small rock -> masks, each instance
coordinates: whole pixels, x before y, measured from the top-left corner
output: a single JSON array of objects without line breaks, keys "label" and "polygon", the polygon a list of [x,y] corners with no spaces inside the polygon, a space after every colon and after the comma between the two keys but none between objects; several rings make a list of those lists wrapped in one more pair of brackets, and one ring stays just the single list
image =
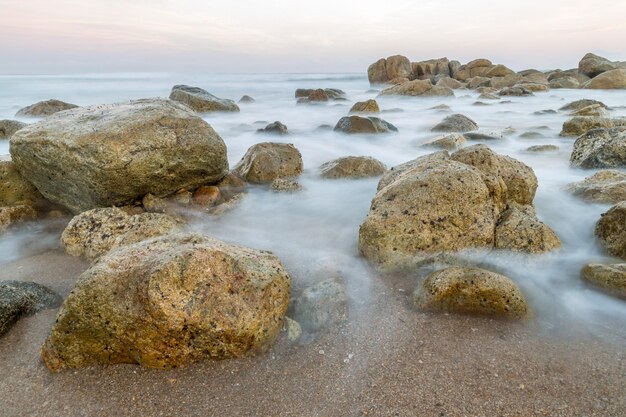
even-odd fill
[{"label": "small rock", "polygon": [[609,109],[605,104],[599,101],[590,99],[582,99],[571,102],[564,106],[558,110],[565,111],[576,111],[591,105],[598,105],[606,109]]},{"label": "small rock", "polygon": [[233,100],[219,98],[211,94],[207,91],[198,87],[194,87],[185,85],[175,85],[172,89],[169,98],[172,100],[180,102],[188,106],[195,111],[200,113],[221,111],[234,112],[239,112],[240,110]]},{"label": "small rock", "polygon": [[62,303],[62,298],[51,290],[37,283],[8,280],[0,281],[0,337],[7,333],[12,326],[23,316],[31,315],[41,310],[58,307]]},{"label": "small rock", "polygon": [[205,207],[212,207],[216,205],[220,202],[221,198],[221,194],[220,189],[216,186],[202,186],[195,190],[192,196],[193,203],[200,206]]},{"label": "small rock", "polygon": [[335,131],[339,131],[350,134],[359,133],[377,134],[382,133],[397,132],[398,130],[394,125],[382,119],[375,117],[347,116],[340,119],[334,128]]},{"label": "small rock", "polygon": [[377,113],[381,111],[380,110],[377,101],[370,99],[363,102],[358,102],[354,104],[350,110],[350,113],[361,112]]},{"label": "small rock", "polygon": [[441,136],[440,136],[429,141],[421,145],[425,147],[430,147],[449,150],[456,150],[460,148],[465,145],[467,141],[464,135],[457,133],[453,133]]},{"label": "small rock", "polygon": [[243,95],[239,101],[239,103],[253,103],[257,101],[255,99],[248,95]]},{"label": "small rock", "polygon": [[48,116],[61,111],[68,110],[73,108],[77,108],[78,106],[73,104],[54,99],[39,102],[21,109],[16,113],[16,116],[21,117],[43,117]]},{"label": "small rock", "polygon": [[388,168],[381,162],[374,158],[365,156],[348,156],[327,162],[320,166],[320,174],[322,178],[332,179],[347,178],[354,179],[381,176]]},{"label": "small rock", "polygon": [[595,286],[600,288],[611,294],[624,298],[626,298],[626,264],[611,264],[607,265],[603,264],[596,264],[592,263],[584,266],[582,273],[582,277],[587,281]]},{"label": "small rock", "polygon": [[558,151],[559,147],[555,145],[535,145],[527,148],[526,151],[533,152],[547,152]]},{"label": "small rock", "polygon": [[451,132],[462,132],[460,133],[476,130],[478,129],[478,125],[472,120],[465,116],[461,114],[453,114],[445,118],[439,123],[431,129],[432,131]]},{"label": "small rock", "polygon": [[260,129],[257,130],[258,133],[262,133],[280,135],[287,135],[289,134],[287,126],[283,124],[279,121],[276,121],[268,125],[264,128]]},{"label": "small rock", "polygon": [[233,169],[233,173],[237,175],[248,182],[258,184],[268,184],[277,178],[291,177],[295,177],[302,173],[303,169],[303,164],[301,155],[297,148],[292,144],[265,142],[251,146],[242,159]]},{"label": "small rock", "polygon": [[270,188],[271,190],[277,192],[282,192],[291,193],[299,191],[303,188],[295,179],[289,178],[277,178],[272,181]]},{"label": "small rock", "polygon": [[504,88],[498,91],[498,95],[501,96],[532,96],[533,94],[531,90],[525,87],[521,86],[512,86],[514,87],[510,87]]},{"label": "small rock", "polygon": [[514,206],[503,213],[496,226],[495,233],[495,248],[532,253],[542,253],[554,250],[560,248],[561,244],[560,240],[551,228],[537,219],[534,209],[530,206]]},{"label": "small rock", "polygon": [[593,129],[582,135],[575,141],[570,159],[571,166],[587,169],[600,168],[619,168],[626,167],[626,126],[612,129]]},{"label": "small rock", "polygon": [[287,337],[289,341],[294,342],[298,341],[302,334],[302,328],[298,322],[288,317],[285,317],[284,325],[287,332]]}]

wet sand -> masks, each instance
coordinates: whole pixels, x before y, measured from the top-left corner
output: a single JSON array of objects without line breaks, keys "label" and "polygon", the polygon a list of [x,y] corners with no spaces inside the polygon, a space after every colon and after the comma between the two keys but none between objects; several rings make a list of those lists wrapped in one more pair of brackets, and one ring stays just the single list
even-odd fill
[{"label": "wet sand", "polygon": [[[372,298],[367,304],[353,304],[348,322],[302,344],[289,344],[284,333],[271,351],[258,357],[226,361],[208,361],[180,369],[162,371],[145,369],[132,365],[93,367],[50,374],[39,359],[39,349],[54,322],[56,310],[48,310],[19,321],[0,343],[0,416],[414,416],[622,416],[626,410],[626,329],[590,332],[571,324],[556,326],[550,331],[531,320],[524,323],[509,323],[490,319],[417,313],[409,308],[409,290],[404,282],[379,279],[373,283]],[[3,265],[0,279],[30,280],[46,284],[66,296],[76,278],[88,265],[57,250],[52,250]]]}]

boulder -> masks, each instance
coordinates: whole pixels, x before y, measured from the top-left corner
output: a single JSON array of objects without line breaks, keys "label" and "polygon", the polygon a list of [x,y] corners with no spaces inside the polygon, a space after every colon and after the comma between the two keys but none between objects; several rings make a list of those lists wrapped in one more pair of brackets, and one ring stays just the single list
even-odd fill
[{"label": "boulder", "polygon": [[436,82],[436,86],[438,87],[442,87],[452,89],[459,89],[465,87],[465,84],[461,82],[450,77],[443,77]]},{"label": "boulder", "polygon": [[195,205],[202,207],[212,207],[218,205],[222,200],[222,194],[219,187],[215,186],[202,186],[195,190],[192,196],[192,200]]},{"label": "boulder", "polygon": [[562,136],[579,136],[584,134],[593,129],[603,128],[603,129],[626,126],[626,118],[612,118],[592,116],[575,116],[563,123],[562,129],[559,135]]},{"label": "boulder", "polygon": [[490,79],[490,86],[498,90],[508,87],[511,87],[517,84],[522,78],[520,75],[513,73],[515,74],[510,74],[505,76],[499,77],[494,77]]},{"label": "boulder", "polygon": [[218,181],[229,171],[225,143],[210,126],[187,107],[170,100],[156,99],[145,99],[123,103],[79,108],[54,115],[21,129],[11,139],[10,151],[18,171],[49,200],[66,207],[76,213],[98,207],[127,204],[149,193],[163,197],[182,188],[195,188],[201,185]]},{"label": "boulder", "polygon": [[467,141],[464,135],[457,133],[450,133],[452,134],[443,135],[435,138],[423,144],[422,146],[442,149],[454,151],[464,146]]},{"label": "boulder", "polygon": [[575,89],[580,87],[579,81],[573,77],[563,77],[554,79],[549,82],[549,88],[554,89]]},{"label": "boulder", "polygon": [[533,72],[522,74],[522,78],[519,80],[519,84],[523,85],[527,84],[536,85],[542,85],[548,87],[549,83],[548,77],[544,73],[537,71],[533,71]]},{"label": "boulder", "polygon": [[626,167],[626,126],[622,127],[609,129],[594,129],[589,131],[581,136],[575,141],[570,159],[571,166],[575,167],[588,169],[599,168],[621,168]]},{"label": "boulder", "polygon": [[233,169],[233,173],[250,183],[261,184],[270,184],[275,178],[293,177],[297,176],[303,172],[303,163],[301,155],[297,148],[293,144],[266,142],[253,145],[248,150],[242,159]]},{"label": "boulder", "polygon": [[39,191],[19,173],[14,162],[10,161],[0,161],[0,206],[11,206],[23,204],[32,205],[36,204],[42,201],[43,197]]},{"label": "boulder", "polygon": [[397,132],[398,130],[394,125],[382,119],[375,117],[345,116],[340,119],[334,128],[335,131],[339,131],[350,134],[359,133],[367,133],[371,134],[378,133],[382,133]]},{"label": "boulder", "polygon": [[615,170],[602,170],[579,182],[569,184],[567,190],[575,196],[579,197],[587,201],[592,202],[606,204],[614,204],[622,201],[626,201],[626,173]]},{"label": "boulder", "polygon": [[601,246],[610,254],[616,257],[626,260],[626,201],[622,201],[611,208],[602,215],[595,228],[595,233]]},{"label": "boulder", "polygon": [[389,56],[387,59],[381,59],[368,67],[368,78],[371,84],[380,83],[385,83],[396,78],[410,78],[412,72],[411,63],[407,57],[400,55]]},{"label": "boulder", "polygon": [[0,281],[0,337],[7,333],[12,326],[23,316],[31,315],[41,310],[58,307],[62,301],[61,297],[48,288],[33,282],[27,282],[8,280]]},{"label": "boulder", "polygon": [[91,260],[95,259],[119,247],[136,243],[151,238],[176,232],[180,225],[175,219],[166,214],[154,213],[146,213],[130,215],[120,208],[113,207],[109,208],[99,208],[86,211],[74,217],[69,223],[63,232],[61,238],[61,242],[67,253],[73,256],[82,256]]},{"label": "boulder", "polygon": [[350,113],[376,113],[380,112],[378,104],[374,99],[370,99],[363,102],[358,102],[354,104],[350,110]]},{"label": "boulder", "polygon": [[521,206],[513,205],[502,214],[496,226],[495,233],[495,240],[494,244],[495,248],[529,253],[542,253],[551,251],[560,248],[561,244],[560,240],[551,228],[537,219],[535,212],[532,206]]},{"label": "boulder", "polygon": [[527,316],[528,308],[525,298],[515,283],[508,278],[500,274],[482,269],[472,268],[451,267],[433,272],[418,286],[413,295],[413,301],[416,308],[425,311],[442,312],[499,317],[510,319],[519,319]]},{"label": "boulder", "polygon": [[169,98],[172,100],[185,104],[195,111],[200,113],[211,112],[237,112],[241,110],[233,100],[219,98],[211,94],[205,90],[198,87],[194,87],[185,85],[175,85],[172,89]]},{"label": "boulder", "polygon": [[467,117],[461,114],[454,114],[444,118],[441,122],[434,126],[431,130],[441,132],[462,132],[460,133],[476,130],[478,129],[478,125],[474,121]]},{"label": "boulder", "polygon": [[384,89],[380,94],[381,96],[388,95],[424,96],[454,96],[453,92],[450,88],[438,86],[433,86],[430,80],[415,80],[411,81],[407,81],[397,85]]},{"label": "boulder", "polygon": [[388,168],[381,162],[374,158],[365,156],[348,156],[324,163],[319,169],[321,177],[329,179],[338,179],[347,178],[354,179],[381,176]]},{"label": "boulder", "polygon": [[16,113],[16,116],[21,117],[45,117],[61,111],[77,108],[78,106],[73,104],[54,99],[49,99],[51,100],[42,101],[31,105],[21,109]]},{"label": "boulder", "polygon": [[331,278],[304,289],[299,296],[294,299],[291,307],[292,313],[290,314],[301,326],[307,332],[314,333],[345,320],[347,314],[348,300],[345,288],[342,283],[337,280]]},{"label": "boulder", "polygon": [[25,204],[19,204],[19,205],[0,207],[0,233],[4,232],[14,225],[20,223],[27,221],[36,219],[39,214],[33,206]]},{"label": "boulder", "polygon": [[596,55],[592,53],[587,53],[581,60],[579,63],[578,70],[581,73],[592,78],[593,78],[605,72],[613,70],[617,68],[617,65],[605,58]]},{"label": "boulder", "polygon": [[340,100],[345,98],[345,92],[339,89],[329,88],[323,89],[319,88],[317,89],[296,89],[295,94],[295,98],[305,99],[299,102],[317,101]]},{"label": "boulder", "polygon": [[257,133],[261,133],[279,135],[287,135],[289,134],[287,126],[282,123],[279,121],[275,121],[275,122],[268,124],[265,128],[259,129],[258,128]]},{"label": "boulder", "polygon": [[608,293],[624,298],[626,298],[626,263],[616,264],[603,264],[591,263],[584,266],[581,276],[592,285],[601,289]]},{"label": "boulder", "polygon": [[498,77],[504,77],[510,75],[516,74],[515,71],[514,71],[503,65],[499,64],[490,68],[484,75],[484,76],[489,78]]},{"label": "boulder", "polygon": [[368,75],[368,79],[371,84],[377,84],[386,83],[389,79],[386,69],[386,59],[382,58],[377,61],[369,66],[367,71]]},{"label": "boulder", "polygon": [[449,60],[446,58],[441,58],[439,59],[433,59],[424,61],[416,62],[411,63],[412,69],[412,77],[420,79],[431,79],[437,76],[450,76]]},{"label": "boulder", "polygon": [[104,256],[80,276],[74,288],[61,307],[55,323],[41,351],[44,364],[52,371],[101,364],[133,363],[152,368],[175,368],[204,359],[218,359],[240,357],[266,350],[279,334],[288,304],[290,288],[290,278],[277,257],[271,253],[232,245],[201,235],[183,233],[154,239],[117,249]]},{"label": "boulder", "polygon": [[524,86],[518,85],[516,85],[512,87],[507,87],[502,89],[498,91],[498,95],[501,96],[531,96],[534,94],[529,89]]},{"label": "boulder", "polygon": [[608,117],[609,113],[607,109],[603,105],[599,104],[593,104],[571,112],[571,116],[583,116],[604,117]]},{"label": "boulder", "polygon": [[559,109],[559,110],[564,111],[576,111],[592,105],[599,105],[605,109],[609,108],[603,103],[599,101],[591,99],[580,99],[582,100],[577,100],[569,103]]},{"label": "boulder", "polygon": [[[549,86],[548,84],[544,84],[525,82],[527,83],[520,83],[512,87],[513,88],[521,87],[531,92],[536,92],[547,91],[549,90]],[[525,95],[527,94],[523,94],[521,95]]]},{"label": "boulder", "polygon": [[0,120],[0,139],[9,139],[14,133],[27,125],[27,124],[19,121],[6,119],[2,119],[4,120]]},{"label": "boulder", "polygon": [[582,88],[587,89],[626,89],[626,68],[620,68],[605,72],[595,77],[583,84]]}]

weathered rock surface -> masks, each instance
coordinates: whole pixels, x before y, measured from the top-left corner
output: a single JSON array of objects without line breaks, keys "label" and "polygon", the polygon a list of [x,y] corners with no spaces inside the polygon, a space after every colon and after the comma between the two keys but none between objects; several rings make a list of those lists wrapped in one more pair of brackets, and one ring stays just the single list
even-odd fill
[{"label": "weathered rock surface", "polygon": [[350,113],[357,112],[361,112],[376,113],[381,112],[377,102],[372,99],[370,99],[363,102],[358,102],[354,104],[350,110]]},{"label": "weathered rock surface", "polygon": [[576,116],[585,116],[604,117],[609,117],[609,112],[606,107],[601,104],[593,104],[588,106],[581,108],[572,112],[571,115]]},{"label": "weathered rock surface", "polygon": [[623,126],[626,126],[626,118],[612,118],[589,116],[576,116],[564,122],[559,136],[579,136],[584,134],[593,129],[605,128],[611,128]]},{"label": "weathered rock surface", "polygon": [[526,151],[531,152],[547,152],[558,151],[559,147],[555,145],[535,145],[527,148]]},{"label": "weathered rock surface", "polygon": [[269,184],[277,178],[295,177],[302,173],[303,169],[303,163],[301,154],[293,144],[266,142],[252,145],[242,159],[233,169],[233,173],[239,176],[247,182],[258,184]]},{"label": "weathered rock surface", "polygon": [[583,84],[582,88],[589,89],[626,89],[626,68],[619,68],[609,71],[605,72],[593,78],[589,81]]},{"label": "weathered rock surface", "polygon": [[321,177],[329,179],[351,178],[352,179],[381,176],[388,169],[383,163],[374,158],[365,156],[348,156],[324,163],[319,169]]},{"label": "weathered rock surface", "polygon": [[411,63],[406,57],[399,55],[391,56],[385,59],[381,59],[368,67],[368,76],[369,82],[373,84],[380,83],[385,83],[396,78],[410,78],[412,70]]},{"label": "weathered rock surface", "polygon": [[19,110],[16,114],[16,116],[21,117],[45,117],[61,111],[77,108],[78,106],[73,104],[54,99],[49,99],[51,100],[42,101],[26,107]]},{"label": "weathered rock surface", "polygon": [[33,282],[27,282],[8,280],[0,281],[0,338],[9,331],[9,330],[21,317],[33,314],[43,309],[54,308],[58,307],[62,301],[61,297],[48,288]]},{"label": "weathered rock surface", "polygon": [[394,125],[382,119],[375,117],[345,116],[340,119],[334,128],[335,131],[339,131],[350,134],[359,133],[367,133],[371,134],[378,133],[384,133],[397,132],[398,130]]},{"label": "weathered rock surface", "polygon": [[436,86],[441,87],[443,87],[451,89],[459,89],[465,87],[465,84],[461,82],[450,77],[443,77],[436,82]]},{"label": "weathered rock surface", "polygon": [[559,110],[564,111],[576,111],[592,105],[598,105],[606,109],[608,107],[603,103],[599,101],[591,99],[580,99],[582,100],[577,100],[569,103],[559,109]]},{"label": "weathered rock surface", "polygon": [[452,133],[437,137],[423,144],[422,146],[443,149],[453,151],[459,149],[467,143],[465,136],[459,133]]},{"label": "weathered rock surface", "polygon": [[173,101],[160,99],[145,99],[123,103],[79,108],[48,117],[40,122],[29,125],[17,132],[11,139],[10,152],[19,172],[39,190],[48,200],[66,207],[76,213],[93,208],[127,204],[149,192],[157,196],[168,195],[182,188],[194,189],[201,185],[218,181],[229,171],[225,144],[218,134],[204,121],[184,106]]},{"label": "weathered rock surface", "polygon": [[295,98],[299,98],[298,103],[319,102],[326,102],[330,100],[342,100],[345,96],[345,92],[339,89],[329,88],[322,89],[321,87],[316,89],[296,89],[295,94]]},{"label": "weathered rock surface", "polygon": [[498,95],[501,96],[532,96],[533,94],[531,90],[526,87],[528,86],[514,85],[516,86],[508,87],[504,88],[498,91]]},{"label": "weathered rock surface", "polygon": [[580,87],[580,83],[576,78],[572,77],[564,77],[560,78],[554,79],[549,82],[549,88],[554,89],[575,89]]},{"label": "weathered rock surface", "polygon": [[153,368],[180,367],[199,360],[239,357],[266,350],[278,336],[289,300],[290,278],[278,259],[272,253],[231,245],[205,236],[190,234],[177,234],[123,247],[104,256],[79,277],[75,287],[63,304],[50,335],[42,348],[42,360],[51,371],[101,364],[134,363]]},{"label": "weathered rock surface", "polygon": [[175,219],[166,214],[154,213],[146,213],[130,215],[121,209],[116,207],[100,208],[86,211],[74,217],[62,233],[61,242],[68,254],[75,256],[83,256],[91,260],[95,259],[119,247],[132,244],[155,237],[173,233],[179,229],[180,225]]},{"label": "weathered rock surface", "polygon": [[14,133],[27,125],[27,124],[19,121],[6,119],[2,119],[4,120],[0,120],[0,139],[9,139]]},{"label": "weathered rock surface", "polygon": [[415,80],[404,82],[385,89],[380,94],[381,96],[390,95],[421,96],[454,96],[454,93],[451,88],[440,86],[433,86],[430,80]]},{"label": "weathered rock surface", "polygon": [[610,204],[614,204],[622,201],[626,201],[626,173],[616,170],[602,170],[579,182],[569,184],[567,190],[574,195],[591,202]]},{"label": "weathered rock surface", "polygon": [[478,129],[478,125],[474,121],[467,117],[461,114],[454,114],[444,118],[441,122],[436,125],[431,129],[432,131],[447,132],[462,132],[460,133],[476,130]]},{"label": "weathered rock surface", "polygon": [[288,135],[289,133],[287,126],[282,123],[279,121],[275,121],[275,122],[268,124],[265,128],[259,129],[257,131],[258,133],[262,133],[278,135]]},{"label": "weathered rock surface", "polygon": [[296,179],[292,178],[275,178],[270,185],[270,189],[276,192],[289,193],[298,192],[304,188],[298,183]]},{"label": "weathered rock surface", "polygon": [[36,204],[41,201],[43,197],[36,188],[19,173],[14,162],[10,161],[0,161],[0,206],[11,206],[23,204],[31,205]]},{"label": "weathered rock surface", "polygon": [[560,240],[550,227],[537,219],[534,209],[530,206],[518,206],[514,205],[504,212],[499,220],[495,230],[495,248],[530,253],[542,253],[554,250],[561,246]]},{"label": "weathered rock surface", "polygon": [[582,276],[586,281],[608,293],[624,298],[626,298],[626,263],[618,264],[596,264],[592,263],[584,266],[582,272]]},{"label": "weathered rock surface", "polygon": [[207,91],[198,87],[194,87],[185,85],[175,85],[172,89],[169,98],[172,100],[185,104],[195,111],[200,113],[221,111],[228,112],[237,112],[241,110],[233,100],[219,98],[211,94]]},{"label": "weathered rock surface", "polygon": [[293,317],[302,327],[305,331],[313,333],[321,330],[335,324],[342,322],[346,318],[348,302],[346,291],[342,283],[335,279],[328,279],[305,289],[294,300],[291,308]]},{"label": "weathered rock surface", "polygon": [[35,219],[38,217],[38,212],[32,205],[26,204],[13,205],[15,206],[0,207],[0,233],[4,232],[10,227],[16,224]]},{"label": "weathered rock surface", "polygon": [[421,310],[437,312],[450,312],[462,314],[491,316],[512,319],[520,319],[527,315],[528,308],[525,298],[515,283],[505,276],[484,269],[452,267],[431,273],[414,292],[413,297],[414,306]]},{"label": "weathered rock surface", "polygon": [[579,72],[592,78],[593,78],[607,71],[613,70],[617,68],[617,65],[605,58],[596,55],[592,53],[588,53],[580,60],[578,68]]},{"label": "weathered rock surface", "polygon": [[626,201],[622,201],[614,206],[602,215],[595,228],[595,233],[601,245],[606,249],[609,254],[626,260]]},{"label": "weathered rock surface", "polygon": [[626,167],[626,126],[610,129],[593,129],[582,135],[575,141],[570,159],[570,166],[588,169],[597,168],[615,168]]}]

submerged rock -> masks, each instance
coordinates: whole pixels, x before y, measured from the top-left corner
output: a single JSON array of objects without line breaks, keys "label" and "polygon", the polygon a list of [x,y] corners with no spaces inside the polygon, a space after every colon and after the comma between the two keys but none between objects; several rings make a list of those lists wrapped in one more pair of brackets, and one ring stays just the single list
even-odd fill
[{"label": "submerged rock", "polygon": [[612,129],[593,129],[581,136],[575,141],[570,159],[570,166],[575,167],[588,169],[599,168],[615,168],[626,167],[626,126]]},{"label": "submerged rock", "polygon": [[266,350],[273,342],[279,333],[289,300],[290,278],[278,259],[273,253],[231,245],[209,237],[192,234],[177,234],[123,247],[104,256],[80,276],[73,290],[62,305],[50,335],[42,348],[42,360],[51,371],[101,364],[134,363],[150,368],[174,368],[204,359],[218,359],[239,357]]},{"label": "submerged rock", "polygon": [[334,128],[335,131],[339,131],[350,134],[361,133],[369,133],[367,134],[397,132],[398,130],[394,125],[382,119],[375,117],[347,116],[340,119]]},{"label": "submerged rock", "polygon": [[447,132],[462,132],[460,133],[476,130],[478,129],[478,125],[474,121],[467,117],[461,114],[453,114],[445,118],[431,129],[432,131]]},{"label": "submerged rock", "polygon": [[61,304],[62,300],[60,296],[48,288],[33,282],[28,282],[8,280],[4,280],[0,282],[0,337],[7,333],[12,326],[23,316],[31,315],[43,309],[56,308]]},{"label": "submerged rock", "polygon": [[604,117],[608,117],[609,113],[605,106],[601,104],[593,104],[576,110],[571,113],[574,116],[587,116]]},{"label": "submerged rock", "polygon": [[626,264],[596,264],[592,263],[584,266],[582,272],[582,276],[586,281],[610,294],[612,294],[626,299]]},{"label": "submerged rock", "polygon": [[512,87],[507,87],[502,89],[498,91],[498,95],[501,96],[531,96],[533,95],[532,91],[526,86],[516,85]]},{"label": "submerged rock", "polygon": [[123,103],[79,108],[54,115],[21,129],[12,137],[10,151],[18,171],[39,190],[48,200],[66,207],[75,213],[98,207],[128,204],[148,193],[163,197],[182,188],[192,188],[219,181],[229,171],[225,144],[221,138],[210,126],[187,107],[173,101],[160,99],[146,99]]},{"label": "submerged rock", "polygon": [[595,233],[601,245],[606,249],[609,254],[626,260],[626,201],[622,201],[614,206],[602,215],[595,228]]},{"label": "submerged rock", "polygon": [[199,113],[220,111],[237,112],[241,110],[233,100],[219,98],[211,94],[205,90],[198,87],[194,87],[186,85],[175,85],[172,89],[169,98],[172,100],[180,102],[188,106],[195,111]]},{"label": "submerged rock", "polygon": [[120,208],[113,207],[109,208],[100,208],[86,211],[74,217],[62,233],[61,242],[67,253],[73,256],[83,256],[91,260],[95,259],[119,247],[132,244],[155,237],[176,232],[180,225],[175,219],[166,214],[154,213],[146,213],[130,215]]},{"label": "submerged rock", "polygon": [[262,133],[280,135],[287,135],[289,134],[287,126],[283,124],[279,121],[275,121],[275,122],[268,124],[265,128],[259,129],[257,131],[258,133]]},{"label": "submerged rock", "polygon": [[608,109],[606,105],[599,101],[591,99],[582,99],[571,102],[564,106],[558,110],[565,111],[576,111],[589,106],[594,105],[598,105],[606,109]]},{"label": "submerged rock", "polygon": [[21,109],[16,113],[16,116],[21,117],[43,117],[51,115],[58,112],[67,110],[79,107],[73,104],[54,99],[39,102]]},{"label": "submerged rock", "polygon": [[324,163],[319,169],[321,177],[329,179],[334,179],[347,178],[354,179],[381,176],[388,168],[381,162],[374,158],[365,156],[348,156]]},{"label": "submerged rock", "polygon": [[328,279],[310,287],[304,289],[298,297],[293,300],[292,313],[293,318],[300,324],[305,331],[313,333],[335,324],[342,322],[346,318],[348,301],[346,291],[342,283],[335,279]]},{"label": "submerged rock", "polygon": [[590,202],[614,204],[622,201],[626,201],[626,173],[615,170],[602,170],[579,182],[569,184],[567,190],[576,196]]},{"label": "submerged rock", "polygon": [[528,308],[525,298],[515,283],[505,276],[484,269],[452,267],[431,273],[414,292],[413,297],[414,306],[421,310],[439,312],[450,312],[462,314],[491,316],[513,319],[519,319],[527,316]]},{"label": "submerged rock", "polygon": [[9,139],[16,132],[28,124],[14,120],[4,119],[0,121],[0,139]]},{"label": "submerged rock", "polygon": [[295,177],[302,173],[303,169],[303,164],[301,155],[297,148],[292,144],[268,142],[252,145],[248,150],[240,162],[233,168],[233,172],[247,182],[258,184],[269,184],[277,178],[291,177]]},{"label": "submerged rock", "polygon": [[218,204],[222,200],[221,189],[217,186],[202,186],[195,190],[192,196],[192,200],[195,205],[202,207],[212,207]]},{"label": "submerged rock", "polygon": [[378,104],[375,100],[371,99],[370,99],[363,102],[358,102],[354,104],[350,110],[350,113],[357,112],[361,112],[376,113],[380,112],[380,110]]}]

